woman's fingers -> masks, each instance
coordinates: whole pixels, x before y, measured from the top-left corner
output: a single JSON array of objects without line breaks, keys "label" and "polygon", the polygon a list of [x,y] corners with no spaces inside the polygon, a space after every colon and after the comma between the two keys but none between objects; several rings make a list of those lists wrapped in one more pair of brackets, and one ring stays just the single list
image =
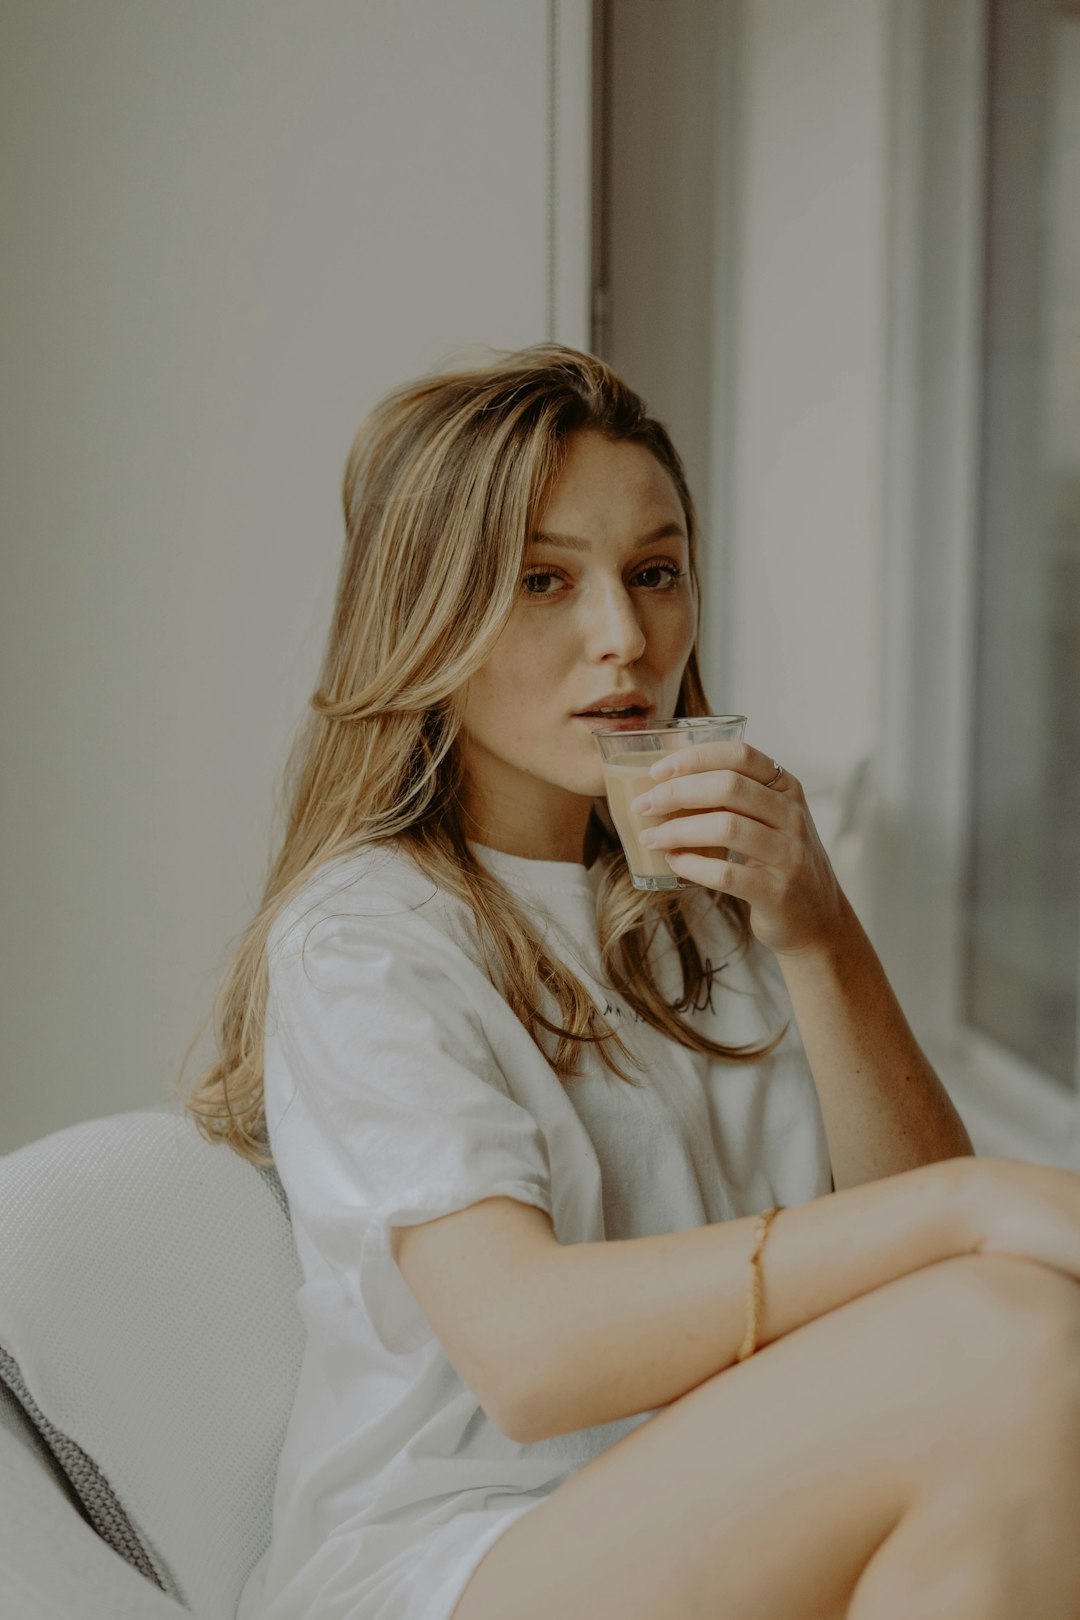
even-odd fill
[{"label": "woman's fingers", "polygon": [[637,835],[647,847],[663,850],[688,849],[700,851],[733,849],[746,858],[766,866],[780,865],[786,850],[786,840],[782,834],[758,821],[724,810],[710,812],[706,811],[689,816],[675,816],[659,825],[648,829]]},{"label": "woman's fingers", "polygon": [[658,782],[718,770],[729,770],[764,786],[775,781],[775,786],[769,789],[779,795],[792,792],[798,785],[795,778],[785,771],[777,778],[777,761],[745,742],[704,742],[674,749],[664,755],[649,771]]},{"label": "woman's fingers", "polygon": [[654,786],[630,802],[634,812],[668,818],[638,835],[644,844],[669,856],[672,868],[679,877],[745,900],[750,907],[750,925],[757,938],[777,953],[804,951],[825,939],[834,928],[842,895],[815,829],[800,782],[768,756],[744,743],[701,743],[674,750],[653,768]]},{"label": "woman's fingers", "polygon": [[752,906],[760,900],[762,872],[759,868],[749,867],[721,858],[723,851],[711,856],[694,849],[683,849],[669,853],[669,861],[675,874],[716,892],[729,894],[744,900]]},{"label": "woman's fingers", "polygon": [[728,809],[773,827],[785,826],[799,813],[795,801],[734,770],[724,769],[681,776],[660,782],[632,801],[630,807],[634,812],[648,814],[668,814],[681,810],[711,810]]}]

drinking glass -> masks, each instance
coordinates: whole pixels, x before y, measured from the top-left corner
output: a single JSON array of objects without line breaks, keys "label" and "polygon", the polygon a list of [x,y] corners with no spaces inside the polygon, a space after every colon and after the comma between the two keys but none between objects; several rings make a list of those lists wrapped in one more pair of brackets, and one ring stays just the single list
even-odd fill
[{"label": "drinking glass", "polygon": [[[691,887],[689,881],[678,876],[668,864],[665,851],[642,846],[637,835],[643,830],[689,812],[682,809],[662,814],[633,812],[629,802],[656,785],[649,773],[652,765],[667,752],[701,742],[742,740],[746,723],[744,714],[673,719],[663,723],[639,727],[626,725],[596,730],[594,736],[601,752],[606,795],[611,818],[621,840],[635,889],[670,890]],[[727,853],[719,848],[714,853],[722,857]]]}]

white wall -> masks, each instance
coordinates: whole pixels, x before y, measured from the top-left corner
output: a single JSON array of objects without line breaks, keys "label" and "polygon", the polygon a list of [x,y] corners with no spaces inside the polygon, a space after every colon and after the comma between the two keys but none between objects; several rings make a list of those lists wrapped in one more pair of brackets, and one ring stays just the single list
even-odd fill
[{"label": "white wall", "polygon": [[171,0],[9,0],[0,14],[0,145],[6,242],[0,283],[6,375],[2,618],[3,1060],[0,1151],[84,1117],[166,1102],[184,1049],[208,1010],[228,949],[257,902],[270,848],[270,810],[288,743],[313,687],[342,544],[338,491],[347,448],[363,414],[382,392],[474,341],[516,347],[546,337],[548,10],[545,0],[385,0],[175,5]]}]

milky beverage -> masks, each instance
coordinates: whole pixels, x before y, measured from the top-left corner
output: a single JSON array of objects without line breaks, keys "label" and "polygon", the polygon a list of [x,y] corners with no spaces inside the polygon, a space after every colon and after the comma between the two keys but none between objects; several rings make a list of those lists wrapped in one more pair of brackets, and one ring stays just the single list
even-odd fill
[{"label": "milky beverage", "polygon": [[637,833],[645,828],[657,826],[679,812],[641,814],[630,810],[630,800],[658,785],[650,773],[650,768],[662,755],[636,754],[630,756],[632,763],[621,764],[604,761],[602,767],[610,815],[622,842],[631,872],[639,877],[660,877],[672,880],[671,886],[684,886],[668,863],[665,850],[646,848],[640,844]]}]

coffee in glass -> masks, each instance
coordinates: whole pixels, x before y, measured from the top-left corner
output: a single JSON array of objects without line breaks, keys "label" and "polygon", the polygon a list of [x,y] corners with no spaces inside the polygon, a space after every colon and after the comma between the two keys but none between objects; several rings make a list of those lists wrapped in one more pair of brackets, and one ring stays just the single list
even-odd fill
[{"label": "coffee in glass", "polygon": [[[649,849],[640,843],[638,833],[672,818],[692,813],[682,809],[660,814],[631,811],[630,801],[657,785],[649,770],[666,752],[701,742],[742,740],[747,718],[742,715],[682,718],[634,729],[625,727],[593,732],[600,750],[609,813],[621,841],[635,888],[647,890],[671,890],[691,886],[671,869],[664,850]],[[727,852],[718,848],[713,853],[723,857]]]}]

